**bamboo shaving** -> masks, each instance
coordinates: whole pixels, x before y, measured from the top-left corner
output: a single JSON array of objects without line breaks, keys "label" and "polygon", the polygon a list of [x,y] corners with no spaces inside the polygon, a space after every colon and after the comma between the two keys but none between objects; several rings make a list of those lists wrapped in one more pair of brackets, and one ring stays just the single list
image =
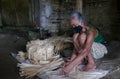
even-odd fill
[{"label": "bamboo shaving", "polygon": [[112,72],[120,72],[120,66],[115,67],[113,70],[112,68]]},{"label": "bamboo shaving", "polygon": [[18,67],[20,67],[20,75],[22,76],[26,76],[26,78],[30,78],[38,74],[42,74],[47,72],[45,71],[49,72],[55,69],[60,67],[60,65],[64,63],[63,59],[61,58],[60,57],[59,52],[65,49],[65,48],[69,48],[72,44],[72,42],[71,38],[59,37],[53,37],[55,38],[51,38],[44,40],[34,40],[27,43],[26,47],[27,53],[21,52],[19,52],[18,57],[19,58],[21,58],[23,62],[27,57],[27,60],[31,61],[30,62],[30,64],[26,63],[22,63],[18,64]]}]

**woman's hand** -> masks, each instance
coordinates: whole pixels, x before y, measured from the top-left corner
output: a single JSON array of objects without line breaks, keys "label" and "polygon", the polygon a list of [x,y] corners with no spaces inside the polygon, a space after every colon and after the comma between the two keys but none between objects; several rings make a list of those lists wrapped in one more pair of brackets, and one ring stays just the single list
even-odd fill
[{"label": "woman's hand", "polygon": [[65,63],[64,63],[62,67],[62,70],[61,75],[63,75],[67,74],[67,71],[64,69],[72,62],[70,61]]},{"label": "woman's hand", "polygon": [[[68,64],[64,67],[62,69],[61,75],[66,75],[70,73],[71,70],[72,72],[72,69],[77,65],[82,63],[81,62],[80,60],[79,62],[75,60],[72,61],[68,63],[70,64]],[[76,63],[77,63],[78,64],[76,64]]]},{"label": "woman's hand", "polygon": [[69,74],[69,73],[73,68],[75,66],[73,66],[69,64],[70,65],[68,65],[63,68],[62,67],[61,75],[65,75]]},{"label": "woman's hand", "polygon": [[63,68],[69,65],[71,61],[67,62],[63,64]]}]

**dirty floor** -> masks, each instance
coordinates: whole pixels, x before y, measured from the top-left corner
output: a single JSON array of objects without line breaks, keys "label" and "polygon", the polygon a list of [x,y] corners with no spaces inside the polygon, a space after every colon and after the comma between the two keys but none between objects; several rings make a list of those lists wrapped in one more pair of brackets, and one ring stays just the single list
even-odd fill
[{"label": "dirty floor", "polygon": [[[25,38],[17,36],[17,35],[1,34],[0,35],[0,72],[1,70],[0,75],[0,79],[23,79],[25,78],[21,78],[18,73],[18,68],[16,67],[17,61],[9,54],[12,52],[16,52],[20,50],[25,50],[25,46],[27,42],[27,40]],[[103,58],[99,60],[97,60],[97,65],[98,65],[97,67],[101,69],[111,70],[110,71],[110,73],[105,77],[102,79],[120,79],[120,68],[119,70],[120,66],[120,41],[112,41],[110,42],[109,42],[107,46],[109,50],[109,54],[107,55]]]}]

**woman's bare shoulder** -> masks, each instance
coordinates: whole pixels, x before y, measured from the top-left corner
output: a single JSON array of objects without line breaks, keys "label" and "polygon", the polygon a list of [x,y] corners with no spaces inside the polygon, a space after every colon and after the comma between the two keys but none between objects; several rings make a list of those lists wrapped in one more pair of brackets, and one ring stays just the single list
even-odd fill
[{"label": "woman's bare shoulder", "polygon": [[94,36],[95,38],[98,34],[98,33],[97,29],[94,28],[90,30],[89,34],[95,35]]}]

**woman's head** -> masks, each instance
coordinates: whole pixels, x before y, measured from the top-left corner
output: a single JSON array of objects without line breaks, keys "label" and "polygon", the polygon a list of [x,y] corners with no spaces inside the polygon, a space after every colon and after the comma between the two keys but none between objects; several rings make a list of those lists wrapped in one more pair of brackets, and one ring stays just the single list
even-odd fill
[{"label": "woman's head", "polygon": [[70,15],[69,19],[70,23],[72,26],[81,25],[81,26],[85,25],[86,21],[85,23],[85,20],[81,14],[82,13],[76,12],[72,12]]}]

